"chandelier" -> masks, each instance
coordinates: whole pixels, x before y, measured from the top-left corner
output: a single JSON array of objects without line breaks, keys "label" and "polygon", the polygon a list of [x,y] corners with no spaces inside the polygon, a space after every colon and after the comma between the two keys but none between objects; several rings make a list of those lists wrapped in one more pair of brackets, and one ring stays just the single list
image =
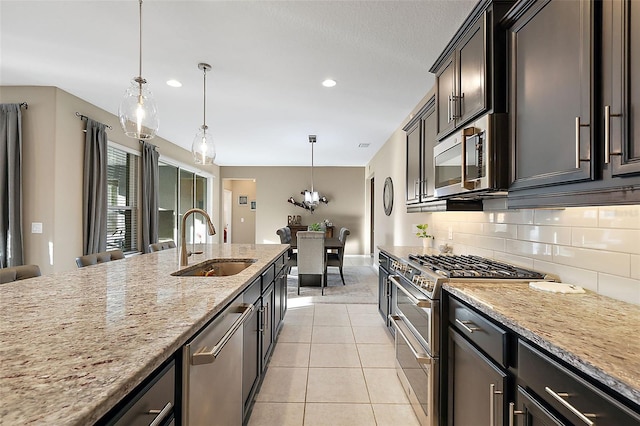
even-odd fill
[{"label": "chandelier", "polygon": [[141,140],[153,139],[159,127],[159,121],[157,115],[157,107],[151,93],[146,86],[147,82],[142,76],[142,0],[139,0],[139,75],[132,80],[131,85],[125,92],[124,98],[122,99],[118,109],[119,120],[122,128],[126,136]]},{"label": "chandelier", "polygon": [[213,164],[216,154],[213,138],[206,124],[206,73],[211,70],[211,65],[204,63],[199,63],[198,68],[203,71],[203,124],[193,140],[191,150],[196,164]]},{"label": "chandelier", "polygon": [[321,202],[327,205],[328,199],[324,196],[320,196],[318,192],[314,190],[314,182],[313,178],[314,164],[314,146],[316,142],[316,135],[309,135],[309,142],[312,148],[311,165],[311,190],[305,190],[300,193],[305,197],[302,202],[297,201],[291,196],[287,201],[292,204],[310,211],[312,213],[319,204]]}]

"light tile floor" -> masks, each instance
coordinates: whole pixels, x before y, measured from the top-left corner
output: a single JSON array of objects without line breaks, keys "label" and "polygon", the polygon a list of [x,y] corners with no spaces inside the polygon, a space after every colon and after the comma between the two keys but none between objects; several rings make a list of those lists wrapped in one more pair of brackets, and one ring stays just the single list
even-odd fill
[{"label": "light tile floor", "polygon": [[350,425],[406,426],[419,425],[417,420],[396,374],[393,343],[374,304],[311,304],[298,306],[295,299],[291,301],[285,320],[250,418],[249,426],[267,425],[272,426]]}]

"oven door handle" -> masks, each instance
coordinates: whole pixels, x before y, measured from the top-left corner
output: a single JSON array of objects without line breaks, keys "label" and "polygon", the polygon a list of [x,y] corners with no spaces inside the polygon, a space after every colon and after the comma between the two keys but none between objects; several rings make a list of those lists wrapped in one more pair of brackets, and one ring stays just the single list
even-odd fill
[{"label": "oven door handle", "polygon": [[433,358],[424,352],[420,352],[415,349],[415,345],[409,340],[416,340],[408,338],[411,332],[407,329],[406,331],[402,329],[405,328],[404,322],[400,316],[396,315],[388,315],[389,319],[392,321],[397,332],[403,339],[406,343],[416,360],[419,364],[430,365],[433,363]]},{"label": "oven door handle", "polygon": [[395,286],[399,290],[403,292],[411,301],[413,303],[417,306],[421,308],[432,308],[432,304],[431,300],[425,299],[418,299],[413,295],[406,289],[404,287],[398,280],[399,276],[395,275],[390,275],[389,279]]}]

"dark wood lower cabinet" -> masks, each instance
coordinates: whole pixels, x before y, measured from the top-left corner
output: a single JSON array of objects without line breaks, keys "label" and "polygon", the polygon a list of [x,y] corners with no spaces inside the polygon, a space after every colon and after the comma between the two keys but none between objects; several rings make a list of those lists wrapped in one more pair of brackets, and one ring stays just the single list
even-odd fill
[{"label": "dark wood lower cabinet", "polygon": [[505,415],[507,411],[506,396],[508,376],[505,372],[453,329],[449,327],[448,364],[448,424],[459,426],[479,425],[506,426]]},{"label": "dark wood lower cabinet", "polygon": [[518,426],[562,426],[568,424],[561,421],[542,405],[543,404],[518,385],[515,404],[511,405],[509,415],[513,417],[514,424]]}]

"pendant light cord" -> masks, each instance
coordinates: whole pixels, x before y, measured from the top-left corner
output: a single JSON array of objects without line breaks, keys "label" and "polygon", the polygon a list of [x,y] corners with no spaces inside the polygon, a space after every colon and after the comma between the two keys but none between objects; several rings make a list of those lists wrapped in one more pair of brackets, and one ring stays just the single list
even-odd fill
[{"label": "pendant light cord", "polygon": [[203,119],[203,130],[207,130],[206,121],[206,78],[207,68],[203,67]]},{"label": "pendant light cord", "polygon": [[[139,0],[139,79],[142,80],[142,6],[143,0]],[[142,83],[139,84],[142,85]]]},{"label": "pendant light cord", "polygon": [[312,168],[311,172],[312,178],[312,187],[311,192],[313,195],[314,189],[314,146],[315,142],[311,142],[312,146]]}]

